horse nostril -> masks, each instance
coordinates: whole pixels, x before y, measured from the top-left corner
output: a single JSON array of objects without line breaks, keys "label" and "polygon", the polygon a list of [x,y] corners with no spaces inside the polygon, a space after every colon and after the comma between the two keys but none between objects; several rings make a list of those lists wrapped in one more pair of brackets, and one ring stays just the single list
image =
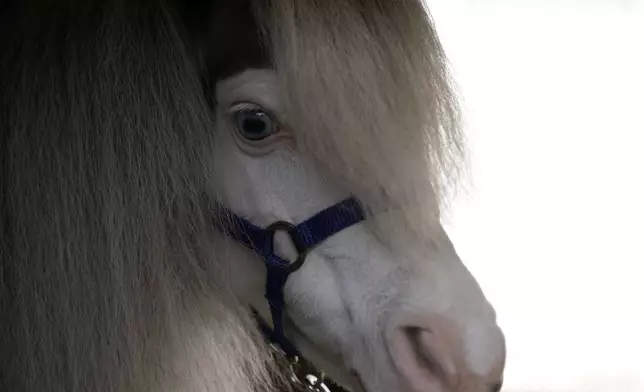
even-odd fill
[{"label": "horse nostril", "polygon": [[490,390],[490,392],[500,392],[502,388],[503,384],[503,381],[501,381],[493,385],[492,386]]},{"label": "horse nostril", "polygon": [[456,369],[451,354],[447,349],[443,336],[439,336],[431,329],[418,326],[401,326],[392,331],[389,342],[391,355],[398,371],[415,392],[423,392],[448,389],[453,386],[456,374]]},{"label": "horse nostril", "polygon": [[404,327],[402,332],[405,334],[410,344],[410,347],[417,363],[432,373],[440,376],[444,372],[432,355],[431,350],[433,336],[430,331],[417,327]]}]

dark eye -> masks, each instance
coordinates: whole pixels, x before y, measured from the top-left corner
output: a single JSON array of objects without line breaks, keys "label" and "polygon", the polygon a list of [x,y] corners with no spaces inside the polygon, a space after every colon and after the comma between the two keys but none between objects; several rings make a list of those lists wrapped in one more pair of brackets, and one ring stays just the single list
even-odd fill
[{"label": "dark eye", "polygon": [[251,141],[260,141],[274,134],[277,130],[277,126],[271,115],[259,109],[244,109],[234,113],[237,128],[240,134],[245,138]]}]

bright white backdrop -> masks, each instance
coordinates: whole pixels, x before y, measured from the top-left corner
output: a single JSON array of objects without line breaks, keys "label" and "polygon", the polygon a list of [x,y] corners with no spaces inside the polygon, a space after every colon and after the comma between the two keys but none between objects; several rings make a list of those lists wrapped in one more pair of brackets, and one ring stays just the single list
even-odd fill
[{"label": "bright white backdrop", "polygon": [[428,0],[455,72],[465,102],[467,126],[472,158],[472,185],[468,193],[459,195],[447,223],[459,252],[499,311],[499,320],[507,335],[508,355],[505,392],[644,392],[644,0]]}]

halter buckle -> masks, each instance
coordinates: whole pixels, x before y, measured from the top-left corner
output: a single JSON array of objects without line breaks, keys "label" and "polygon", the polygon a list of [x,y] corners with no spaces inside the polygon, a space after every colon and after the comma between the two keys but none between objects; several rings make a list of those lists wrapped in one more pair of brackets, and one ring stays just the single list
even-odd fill
[{"label": "halter buckle", "polygon": [[[285,273],[289,274],[298,270],[303,264],[306,258],[308,251],[304,241],[301,237],[295,225],[286,221],[277,221],[268,226],[265,230],[269,235],[269,249],[270,254],[274,255],[288,262],[283,268]],[[275,236],[277,232],[283,232],[287,233],[298,254],[295,260],[291,262],[275,254]]]}]

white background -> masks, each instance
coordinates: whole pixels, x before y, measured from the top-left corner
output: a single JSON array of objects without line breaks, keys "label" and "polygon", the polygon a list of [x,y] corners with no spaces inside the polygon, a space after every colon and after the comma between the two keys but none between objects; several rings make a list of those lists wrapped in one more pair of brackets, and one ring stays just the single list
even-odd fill
[{"label": "white background", "polygon": [[644,392],[644,0],[428,0],[464,98],[472,169],[470,191],[459,195],[448,218],[449,231],[462,257],[498,310],[499,322],[506,332],[508,347],[506,392]]}]

